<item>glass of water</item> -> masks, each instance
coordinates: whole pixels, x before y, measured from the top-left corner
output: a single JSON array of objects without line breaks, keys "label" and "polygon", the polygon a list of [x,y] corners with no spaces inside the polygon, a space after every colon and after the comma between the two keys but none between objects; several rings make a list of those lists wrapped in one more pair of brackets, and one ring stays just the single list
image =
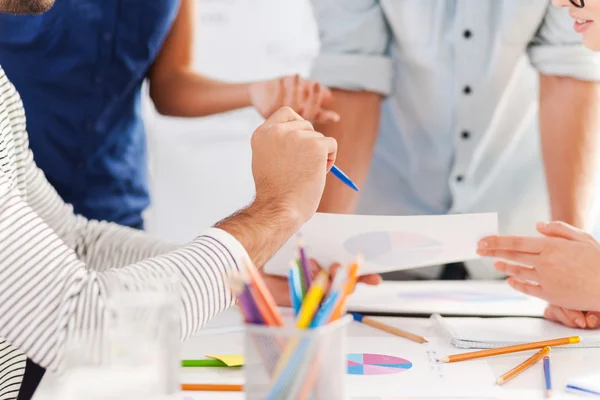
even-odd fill
[{"label": "glass of water", "polygon": [[69,335],[64,354],[63,370],[60,376],[59,395],[60,400],[131,400],[135,399],[154,400],[172,399],[179,391],[179,372],[180,306],[179,281],[175,277],[146,279],[141,281],[134,278],[126,279],[120,277],[119,281],[112,284],[105,317],[105,329],[101,332],[76,332]]}]

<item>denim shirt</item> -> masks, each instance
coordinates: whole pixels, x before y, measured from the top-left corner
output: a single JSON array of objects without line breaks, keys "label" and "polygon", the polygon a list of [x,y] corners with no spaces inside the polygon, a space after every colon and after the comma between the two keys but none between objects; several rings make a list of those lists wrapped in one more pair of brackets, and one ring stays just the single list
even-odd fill
[{"label": "denim shirt", "polygon": [[146,141],[140,106],[142,84],[173,22],[179,7],[179,0],[58,0],[48,13],[38,16],[20,16],[0,15],[0,63],[22,96],[27,114],[27,127],[36,162],[66,202],[73,204],[76,212],[92,219],[106,220],[137,227],[142,223],[142,211],[150,204],[147,184]]}]

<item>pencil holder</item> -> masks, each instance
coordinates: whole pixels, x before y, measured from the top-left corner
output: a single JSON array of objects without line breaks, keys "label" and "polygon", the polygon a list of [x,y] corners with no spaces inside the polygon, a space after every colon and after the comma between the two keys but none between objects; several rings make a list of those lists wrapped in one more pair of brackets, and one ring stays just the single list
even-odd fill
[{"label": "pencil holder", "polygon": [[345,317],[330,324],[314,329],[303,330],[292,327],[272,327],[261,325],[248,325],[246,330],[245,351],[245,393],[248,400],[319,399],[328,400],[345,398],[346,350],[346,330],[351,318]]}]

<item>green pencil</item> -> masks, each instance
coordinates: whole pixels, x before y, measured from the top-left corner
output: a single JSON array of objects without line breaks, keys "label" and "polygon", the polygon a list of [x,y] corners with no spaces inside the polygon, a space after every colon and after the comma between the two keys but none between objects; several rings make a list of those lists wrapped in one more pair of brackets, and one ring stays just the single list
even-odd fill
[{"label": "green pencil", "polygon": [[213,359],[203,359],[199,360],[182,360],[182,367],[227,367],[227,364],[226,364],[221,361]]}]

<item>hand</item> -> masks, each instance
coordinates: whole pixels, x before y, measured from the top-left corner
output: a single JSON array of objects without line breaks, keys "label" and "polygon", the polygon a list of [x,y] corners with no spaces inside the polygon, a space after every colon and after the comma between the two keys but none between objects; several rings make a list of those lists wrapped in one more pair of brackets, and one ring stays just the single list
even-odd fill
[{"label": "hand", "polygon": [[339,121],[339,115],[333,111],[324,109],[323,106],[329,104],[334,100],[331,91],[327,88],[316,82],[303,79],[298,75],[294,75],[251,84],[249,88],[249,92],[251,103],[263,117],[268,118],[277,110],[281,107],[286,106],[291,107],[305,119],[312,122],[321,123],[335,122]]},{"label": "hand", "polygon": [[549,304],[544,313],[544,318],[552,321],[561,323],[569,327],[585,329],[585,328],[594,329],[600,327],[600,313],[596,312],[585,312],[567,309]]},{"label": "hand", "polygon": [[320,133],[314,131],[313,126],[287,106],[277,111],[254,132],[251,142],[252,148],[252,167],[256,188],[255,205],[262,205],[266,208],[283,210],[286,215],[293,215],[301,225],[312,217],[316,211],[325,186],[326,174],[333,164],[337,154],[337,142],[332,138],[325,137]]},{"label": "hand", "polygon": [[[277,304],[282,307],[290,307],[291,303],[288,282],[287,278],[263,273],[263,277],[267,286],[271,292]],[[369,285],[376,285],[380,284],[382,279],[379,275],[365,275],[359,277],[357,283],[363,283]],[[311,259],[310,261],[311,265],[311,275],[314,279],[322,268],[319,265],[316,261]],[[340,264],[333,264],[330,268],[330,281],[332,281],[340,267]]]},{"label": "hand", "polygon": [[570,309],[600,311],[600,245],[590,234],[561,222],[552,222],[548,224],[538,224],[537,229],[544,237],[493,236],[482,239],[479,244],[478,253],[483,256],[496,257],[510,262],[497,261],[494,266],[499,271],[509,276],[508,283],[517,290],[543,299],[554,305]]}]

